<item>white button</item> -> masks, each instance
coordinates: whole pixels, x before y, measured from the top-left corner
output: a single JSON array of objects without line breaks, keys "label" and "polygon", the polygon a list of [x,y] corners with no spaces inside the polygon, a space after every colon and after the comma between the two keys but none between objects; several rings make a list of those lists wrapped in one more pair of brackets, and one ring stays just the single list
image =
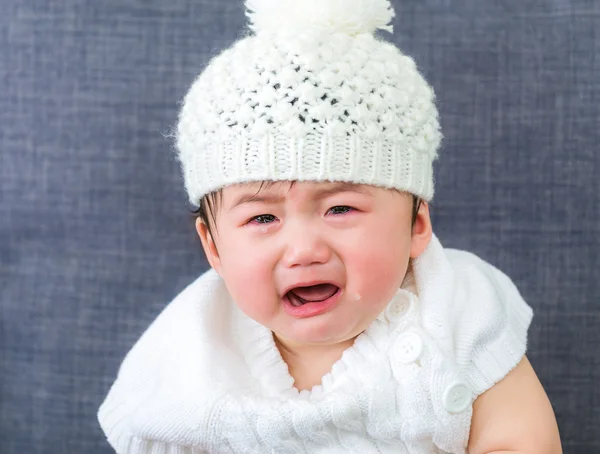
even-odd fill
[{"label": "white button", "polygon": [[398,321],[407,313],[410,306],[411,301],[410,296],[404,293],[400,293],[395,296],[393,301],[387,306],[384,312],[386,318],[390,323],[394,323]]},{"label": "white button", "polygon": [[443,400],[444,407],[451,413],[460,413],[467,409],[471,403],[471,391],[467,384],[460,382],[456,382],[449,386],[444,393]]},{"label": "white button", "polygon": [[421,355],[423,348],[423,342],[419,335],[410,331],[409,333],[405,333],[399,336],[396,342],[395,348],[396,358],[402,363],[407,364],[416,361]]}]

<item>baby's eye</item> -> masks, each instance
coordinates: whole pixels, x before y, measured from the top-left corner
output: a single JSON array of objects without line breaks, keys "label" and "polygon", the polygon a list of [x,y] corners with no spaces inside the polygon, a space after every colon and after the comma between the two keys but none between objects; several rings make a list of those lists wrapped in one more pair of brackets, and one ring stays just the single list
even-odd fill
[{"label": "baby's eye", "polygon": [[269,214],[263,214],[254,217],[250,219],[248,223],[267,224],[274,222],[277,218],[273,215]]},{"label": "baby's eye", "polygon": [[328,210],[328,213],[330,213],[334,215],[338,215],[345,214],[355,209],[351,208],[353,207],[345,206],[334,206]]}]

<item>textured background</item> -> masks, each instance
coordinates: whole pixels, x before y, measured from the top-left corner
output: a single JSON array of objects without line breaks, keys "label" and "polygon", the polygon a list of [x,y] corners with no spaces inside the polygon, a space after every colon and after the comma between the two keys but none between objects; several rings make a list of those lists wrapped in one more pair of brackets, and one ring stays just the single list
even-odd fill
[{"label": "textured background", "polygon": [[[0,0],[0,454],[75,453],[110,453],[96,419],[96,411],[114,378],[124,355],[162,308],[206,267],[170,144],[163,136],[176,121],[178,103],[210,57],[241,35],[245,20],[240,0]],[[445,139],[436,171],[436,195],[431,208],[434,228],[444,246],[471,250],[509,274],[535,311],[528,353],[555,407],[566,453],[600,453],[600,177],[600,0],[404,0],[396,2],[395,42],[414,58],[437,92]]]}]

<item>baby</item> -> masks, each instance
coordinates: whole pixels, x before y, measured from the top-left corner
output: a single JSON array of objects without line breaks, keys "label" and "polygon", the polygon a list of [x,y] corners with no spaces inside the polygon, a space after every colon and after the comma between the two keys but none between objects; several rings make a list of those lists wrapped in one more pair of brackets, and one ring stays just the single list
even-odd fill
[{"label": "baby", "polygon": [[111,445],[119,454],[280,453],[507,453],[554,454],[562,452],[553,409],[525,354],[532,311],[508,276],[470,252],[444,248],[432,230],[429,207],[434,191],[432,165],[442,141],[434,93],[410,57],[375,35],[377,29],[389,30],[394,13],[388,0],[246,0],[251,33],[211,60],[185,97],[176,131],[177,153],[190,202],[198,208],[196,228],[211,269],[190,284],[160,314],[127,355],[97,417]]}]

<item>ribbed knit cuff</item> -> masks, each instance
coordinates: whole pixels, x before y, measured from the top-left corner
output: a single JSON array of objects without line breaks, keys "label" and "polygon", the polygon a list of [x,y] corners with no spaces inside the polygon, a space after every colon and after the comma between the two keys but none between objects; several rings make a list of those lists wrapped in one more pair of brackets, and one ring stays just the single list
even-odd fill
[{"label": "ribbed knit cuff", "polygon": [[180,156],[188,163],[183,176],[190,203],[197,206],[203,196],[225,186],[238,183],[267,180],[272,181],[294,180],[303,181],[342,181],[394,188],[415,194],[427,201],[432,199],[434,192],[432,161],[432,145],[423,137],[394,141],[390,139],[370,139],[356,134],[349,136],[335,136],[315,133],[304,137],[298,138],[267,134],[261,140],[247,135],[238,135],[226,141],[203,144],[204,153],[192,153]]}]

